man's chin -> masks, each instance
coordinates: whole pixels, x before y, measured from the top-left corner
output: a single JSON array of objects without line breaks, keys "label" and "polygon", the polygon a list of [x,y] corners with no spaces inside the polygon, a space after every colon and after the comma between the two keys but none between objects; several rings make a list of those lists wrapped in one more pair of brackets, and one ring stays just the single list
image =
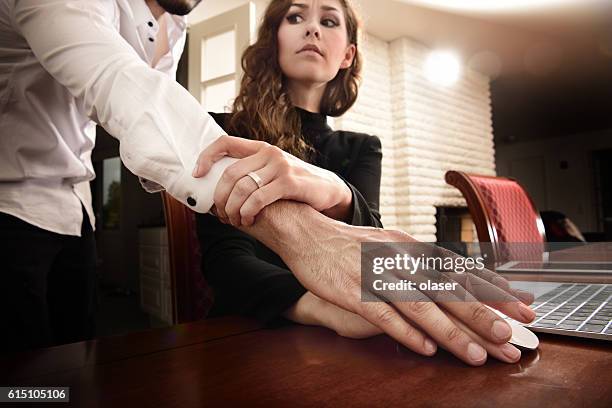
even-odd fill
[{"label": "man's chin", "polygon": [[202,0],[157,0],[159,6],[163,8],[167,12],[171,14],[176,15],[183,16],[189,14]]}]

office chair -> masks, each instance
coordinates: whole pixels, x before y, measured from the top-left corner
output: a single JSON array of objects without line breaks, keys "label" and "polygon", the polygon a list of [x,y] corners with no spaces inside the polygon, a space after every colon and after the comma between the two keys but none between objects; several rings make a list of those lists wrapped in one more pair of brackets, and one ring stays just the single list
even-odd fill
[{"label": "office chair", "polygon": [[525,190],[516,180],[509,178],[468,174],[458,171],[448,171],[445,176],[446,182],[459,189],[466,200],[468,209],[475,224],[482,252],[488,254],[489,259],[493,259],[498,262],[505,262],[513,260],[528,261],[543,261],[546,237],[543,223],[533,202]]},{"label": "office chair", "polygon": [[164,191],[161,193],[168,236],[172,298],[173,302],[173,322],[177,324],[204,319],[213,305],[213,293],[206,281],[201,271],[201,254],[196,229],[195,213]]}]

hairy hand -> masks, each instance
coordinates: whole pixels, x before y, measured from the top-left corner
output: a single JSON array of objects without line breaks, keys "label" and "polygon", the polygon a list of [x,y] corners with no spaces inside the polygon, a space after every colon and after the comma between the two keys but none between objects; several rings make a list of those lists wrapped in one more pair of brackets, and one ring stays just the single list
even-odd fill
[{"label": "hairy hand", "polygon": [[[242,230],[253,235],[278,254],[304,286],[319,297],[345,310],[357,314],[407,347],[420,354],[434,355],[438,344],[472,366],[484,364],[491,345],[501,347],[511,338],[511,328],[505,321],[484,305],[490,305],[513,319],[527,323],[533,320],[535,313],[519,299],[522,294],[511,289],[507,281],[495,273],[486,270],[479,274],[465,274],[464,279],[457,279],[458,288],[455,292],[434,294],[422,291],[416,291],[410,301],[388,301],[376,293],[367,293],[377,301],[362,301],[361,268],[361,242],[397,243],[419,242],[404,232],[364,227],[355,227],[328,219],[308,206],[284,201],[283,205],[269,207],[262,218],[263,222]],[[453,279],[441,274],[437,277],[442,282]],[[278,229],[268,229],[269,223],[278,225]],[[368,291],[372,288],[366,285],[363,290]],[[454,302],[448,299],[461,299]],[[292,224],[286,223],[291,218]]]}]

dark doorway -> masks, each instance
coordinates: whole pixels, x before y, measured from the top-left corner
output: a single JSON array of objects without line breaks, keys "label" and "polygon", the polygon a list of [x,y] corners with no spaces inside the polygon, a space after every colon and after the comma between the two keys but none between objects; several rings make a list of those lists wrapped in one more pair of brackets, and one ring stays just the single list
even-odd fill
[{"label": "dark doorway", "polygon": [[98,126],[96,146],[91,155],[97,177],[91,182],[93,207],[96,217],[96,235],[98,258],[98,289],[97,337],[120,334],[147,329],[153,326],[159,326],[163,324],[150,316],[142,306],[141,276],[140,271],[141,246],[139,240],[139,232],[142,228],[159,227],[164,224],[162,205],[159,195],[145,192],[140,185],[139,179],[123,166],[119,157],[119,142]]},{"label": "dark doorway", "polygon": [[595,176],[595,196],[597,208],[597,218],[599,230],[603,233],[605,241],[612,241],[612,149],[597,151],[593,153],[593,160]]}]

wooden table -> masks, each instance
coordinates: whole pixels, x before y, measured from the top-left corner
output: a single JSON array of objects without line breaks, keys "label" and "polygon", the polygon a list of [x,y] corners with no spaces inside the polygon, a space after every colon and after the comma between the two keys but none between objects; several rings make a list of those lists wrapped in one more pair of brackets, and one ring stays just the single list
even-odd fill
[{"label": "wooden table", "polygon": [[71,386],[71,406],[94,407],[142,407],[277,406],[335,406],[554,407],[612,407],[612,346],[605,342],[540,334],[541,344],[539,350],[525,353],[519,363],[508,365],[491,359],[483,367],[469,367],[441,349],[433,358],[420,357],[383,335],[366,340],[343,339],[326,329],[294,325],[276,329],[264,329],[251,321],[238,318],[222,318],[181,325],[170,328],[101,339],[34,351],[15,356],[0,358],[0,385],[45,386]]}]

